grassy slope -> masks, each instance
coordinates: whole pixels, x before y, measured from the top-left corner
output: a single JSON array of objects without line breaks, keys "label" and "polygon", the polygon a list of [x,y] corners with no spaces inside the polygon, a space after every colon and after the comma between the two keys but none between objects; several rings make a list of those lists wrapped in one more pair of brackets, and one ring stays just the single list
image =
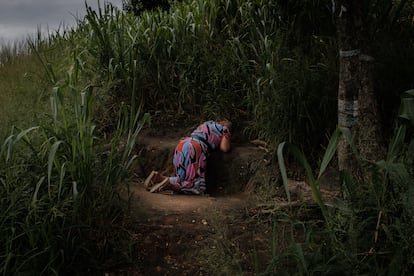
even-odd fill
[{"label": "grassy slope", "polygon": [[[31,41],[37,50],[37,54],[33,53],[27,43],[22,42],[13,48],[7,46],[0,50],[0,60],[8,60],[0,69],[0,138],[7,137],[10,133],[13,126],[22,129],[37,125],[44,114],[50,111],[50,94],[53,84],[48,81],[47,73],[45,69],[46,64],[52,66],[59,79],[67,70],[67,68],[70,64],[69,60],[71,49],[70,39],[64,39],[57,36],[51,36],[49,40],[35,41]],[[17,55],[17,51],[23,54]]]},{"label": "grassy slope", "polygon": [[12,126],[23,128],[36,125],[38,114],[49,108],[46,88],[42,84],[43,70],[42,66],[36,58],[32,55],[23,55],[14,58],[14,61],[0,69],[0,118],[0,138],[10,133]]}]

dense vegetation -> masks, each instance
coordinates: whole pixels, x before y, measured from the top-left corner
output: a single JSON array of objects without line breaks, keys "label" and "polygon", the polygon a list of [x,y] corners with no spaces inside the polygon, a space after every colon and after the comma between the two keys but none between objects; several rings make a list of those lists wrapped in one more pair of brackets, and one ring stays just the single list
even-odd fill
[{"label": "dense vegetation", "polygon": [[[170,9],[156,9],[135,14],[122,12],[108,5],[96,10],[87,7],[87,15],[74,29],[42,39],[38,37],[20,45],[4,47],[0,55],[1,114],[0,189],[1,214],[0,219],[0,272],[5,275],[16,273],[59,274],[103,270],[128,260],[128,245],[122,243],[124,232],[112,225],[122,225],[124,202],[119,199],[119,192],[127,187],[128,168],[136,159],[134,145],[142,127],[151,120],[155,124],[166,118],[200,120],[224,116],[232,119],[243,132],[239,139],[261,138],[276,146],[285,140],[305,167],[323,218],[322,227],[320,220],[300,221],[307,238],[300,243],[292,240],[292,251],[279,256],[274,251],[265,272],[276,273],[283,270],[284,259],[289,256],[296,261],[297,274],[331,273],[348,270],[350,274],[389,273],[406,274],[413,269],[414,184],[413,95],[413,79],[414,42],[412,16],[414,8],[412,1],[394,1],[390,4],[372,3],[371,15],[378,20],[375,39],[377,93],[389,131],[387,135],[389,146],[387,159],[375,163],[359,160],[364,169],[371,172],[371,179],[353,180],[345,171],[341,176],[343,191],[337,204],[328,206],[318,197],[318,180],[328,164],[334,163],[335,147],[341,134],[347,135],[346,130],[336,130],[336,100],[338,71],[335,26],[330,1],[283,1],[227,0],[197,1],[185,0],[172,3]],[[114,233],[119,236],[117,244],[106,238]],[[292,223],[299,224],[293,214],[288,214]],[[281,214],[275,213],[272,218],[276,224]],[[328,145],[325,152],[320,145]]]}]

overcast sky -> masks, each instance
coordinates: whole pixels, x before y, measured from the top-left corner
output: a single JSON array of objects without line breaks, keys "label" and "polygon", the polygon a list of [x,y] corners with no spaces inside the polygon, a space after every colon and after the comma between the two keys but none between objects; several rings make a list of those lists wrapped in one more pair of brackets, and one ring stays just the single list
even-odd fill
[{"label": "overcast sky", "polygon": [[[25,39],[27,36],[36,34],[39,25],[44,32],[48,28],[51,32],[58,29],[60,25],[69,26],[74,26],[77,18],[82,19],[86,12],[85,5],[85,0],[0,0],[0,44],[4,44]],[[104,2],[109,2],[120,8],[122,7],[122,0],[111,0],[107,1],[101,0],[100,2],[102,7]],[[98,6],[98,0],[87,0],[87,4],[95,8]]]}]

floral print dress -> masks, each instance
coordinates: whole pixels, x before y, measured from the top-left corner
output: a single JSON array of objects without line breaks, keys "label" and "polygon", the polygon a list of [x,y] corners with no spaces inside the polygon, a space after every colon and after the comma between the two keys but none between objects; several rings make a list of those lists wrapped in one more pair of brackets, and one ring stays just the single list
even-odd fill
[{"label": "floral print dress", "polygon": [[229,129],[217,122],[213,121],[207,121],[194,130],[189,137],[183,138],[178,144],[175,149],[173,160],[176,176],[170,177],[169,180],[172,185],[177,185],[182,193],[189,194],[194,194],[203,195],[206,189],[205,177],[207,164],[207,159],[211,152],[220,147],[220,142],[223,136],[230,138],[231,136]]}]

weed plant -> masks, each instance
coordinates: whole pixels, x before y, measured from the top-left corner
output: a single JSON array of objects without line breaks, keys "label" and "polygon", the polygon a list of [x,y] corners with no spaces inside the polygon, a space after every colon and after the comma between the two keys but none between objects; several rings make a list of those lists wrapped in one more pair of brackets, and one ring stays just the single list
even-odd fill
[{"label": "weed plant", "polygon": [[0,136],[3,140],[12,130],[11,126],[18,125],[21,127],[29,127],[35,124],[36,113],[43,111],[46,100],[44,91],[38,81],[34,86],[34,81],[41,77],[35,73],[38,67],[36,58],[30,54],[30,49],[26,43],[17,43],[12,46],[10,45],[2,47],[0,55],[0,115],[2,119],[0,122]]},{"label": "weed plant", "polygon": [[[111,79],[112,93],[108,98],[106,111],[116,109],[113,103],[122,101],[129,102],[132,96],[136,105],[151,113],[171,113],[179,119],[182,115],[210,118],[225,116],[234,120],[247,120],[246,133],[274,142],[287,140],[315,148],[325,139],[326,130],[334,129],[334,121],[322,120],[326,116],[335,117],[336,90],[336,64],[328,61],[335,55],[334,44],[328,39],[313,39],[314,55],[301,51],[297,45],[287,44],[287,35],[283,30],[277,5],[271,1],[187,1],[173,3],[168,11],[163,10],[145,11],[138,16],[127,14],[107,5],[95,11],[88,7],[83,31],[89,36],[84,50],[92,57],[91,62],[103,80]],[[111,117],[108,113],[108,123]]]},{"label": "weed plant", "polygon": [[[345,275],[373,274],[378,275],[394,274],[399,275],[409,275],[413,268],[413,236],[410,230],[414,226],[413,213],[414,195],[413,191],[414,175],[413,166],[414,142],[413,138],[414,114],[414,92],[410,90],[402,94],[401,107],[398,121],[395,128],[394,135],[388,147],[388,153],[386,159],[374,163],[361,159],[354,148],[354,153],[359,163],[369,174],[370,178],[362,182],[351,177],[349,172],[342,172],[342,196],[336,202],[328,204],[323,201],[320,195],[319,180],[335,154],[338,143],[341,137],[345,137],[352,147],[352,139],[347,129],[338,129],[332,136],[319,170],[318,176],[314,177],[312,170],[303,154],[296,147],[288,145],[290,152],[296,156],[304,166],[307,172],[307,180],[311,187],[313,198],[320,208],[324,222],[323,231],[313,228],[309,235],[323,235],[322,244],[312,246],[308,243],[303,244],[299,255],[295,255],[301,261],[297,262],[298,267],[307,274],[332,273],[340,267],[345,271]],[[279,147],[278,156],[288,199],[290,199],[284,162],[282,151],[286,144],[282,143]]]},{"label": "weed plant", "polygon": [[128,247],[122,242],[126,234],[121,231],[113,231],[116,221],[121,219],[124,206],[120,197],[120,193],[129,174],[128,169],[136,157],[134,153],[134,144],[141,129],[149,118],[138,110],[133,113],[125,105],[120,107],[115,131],[108,138],[96,130],[95,92],[96,86],[83,78],[82,57],[74,51],[69,64],[58,63],[55,68],[46,52],[58,46],[52,42],[47,45],[34,41],[30,43],[32,52],[43,65],[46,72],[45,83],[53,87],[50,97],[50,112],[46,112],[39,125],[22,130],[15,127],[1,144],[0,155],[0,200],[1,204],[0,225],[1,238],[0,243],[0,273],[4,275],[23,274],[47,275],[54,274],[74,274],[86,271],[103,271],[109,267],[128,261]]},{"label": "weed plant", "polygon": [[[39,116],[49,109],[49,93],[50,85],[54,85],[55,82],[51,83],[50,79],[56,80],[64,77],[61,74],[70,68],[71,45],[74,39],[75,29],[66,30],[61,33],[50,33],[46,39],[39,29],[35,36],[27,39],[3,46],[0,51],[0,114],[2,119],[0,122],[0,136],[2,139],[10,135],[13,126],[19,126],[19,128],[26,128],[38,124]],[[60,67],[54,71],[59,73],[55,76],[48,75],[49,71],[43,69],[49,67],[53,64]]]},{"label": "weed plant", "polygon": [[[367,183],[359,183],[344,173],[342,177],[343,195],[338,203],[328,206],[320,197],[318,180],[335,154],[336,144],[341,135],[349,136],[345,129],[334,132],[316,177],[302,149],[315,160],[313,154],[335,126],[337,77],[336,46],[332,35],[330,11],[316,1],[304,1],[312,14],[301,8],[300,1],[290,1],[291,5],[265,0],[215,0],[209,1],[186,0],[172,3],[169,10],[144,11],[137,16],[125,14],[108,4],[95,11],[86,5],[87,14],[76,30],[60,35],[51,35],[47,41],[39,38],[28,44],[2,49],[0,56],[1,115],[8,118],[0,123],[1,134],[4,139],[0,152],[1,252],[0,273],[5,274],[64,274],[103,268],[129,259],[122,242],[115,243],[109,238],[112,224],[122,217],[118,190],[127,176],[126,171],[135,157],[133,153],[134,143],[142,127],[148,120],[146,113],[175,115],[177,120],[183,115],[207,118],[225,116],[235,121],[247,121],[246,133],[277,144],[283,141],[304,165],[313,195],[323,216],[324,230],[318,224],[293,222],[304,227],[307,239],[302,242],[294,241],[285,256],[275,252],[277,238],[272,238],[271,262],[263,271],[267,274],[278,273],[284,260],[294,260],[300,274],[333,273],[339,267],[348,269],[353,274],[389,272],[407,273],[413,266],[412,234],[413,218],[412,126],[399,125],[390,144],[387,160],[375,163],[359,160],[372,177]],[[403,99],[403,118],[412,122],[410,96]],[[37,124],[37,114],[42,113],[50,96],[51,112]],[[41,74],[35,59],[44,67],[46,75]],[[33,85],[32,79],[40,80],[39,88]],[[410,57],[410,43],[405,52]],[[107,259],[115,254],[120,259]],[[262,267],[256,266],[258,275]],[[408,80],[403,86],[411,86]],[[273,233],[279,233],[273,225]]]},{"label": "weed plant", "polygon": [[[209,1],[184,0],[172,2],[169,10],[161,9],[140,12],[138,16],[123,13],[107,4],[97,11],[88,8],[84,26],[87,43],[81,52],[89,53],[92,58],[88,63],[99,69],[98,74],[105,80],[111,79],[112,93],[107,97],[106,108],[108,123],[116,112],[116,103],[121,101],[130,102],[129,98],[133,95],[136,105],[153,114],[169,113],[178,118],[201,115],[201,120],[224,116],[236,121],[243,121],[244,131],[247,136],[262,138],[276,145],[282,141],[288,141],[300,146],[313,160],[317,160],[321,144],[325,144],[327,133],[332,133],[336,125],[336,115],[338,75],[336,33],[330,1],[292,1],[288,4],[284,1],[219,0]],[[394,112],[397,106],[395,100],[387,101],[390,95],[399,97],[391,92],[410,88],[411,83],[401,78],[412,73],[408,67],[398,69],[392,84],[384,84],[389,66],[389,57],[393,57],[403,49],[406,56],[411,57],[412,41],[409,36],[412,27],[404,14],[404,30],[398,34],[392,48],[376,50],[374,54],[379,57],[378,85],[384,110]],[[383,20],[393,16],[390,30],[379,24],[377,29],[381,34],[378,41],[382,46],[382,39],[393,32],[397,26],[394,11],[404,6],[406,0],[384,11]],[[406,45],[400,41],[404,38],[411,42]]]}]

